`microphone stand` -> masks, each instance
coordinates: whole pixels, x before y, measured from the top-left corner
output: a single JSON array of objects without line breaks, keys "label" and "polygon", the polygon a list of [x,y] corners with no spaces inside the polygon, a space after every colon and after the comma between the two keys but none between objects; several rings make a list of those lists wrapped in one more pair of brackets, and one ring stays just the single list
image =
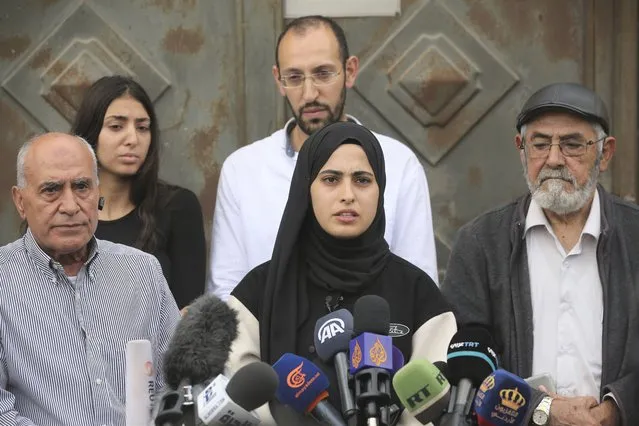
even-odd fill
[{"label": "microphone stand", "polygon": [[357,404],[360,408],[358,416],[362,415],[358,420],[358,425],[375,426],[390,426],[390,415],[389,406],[391,398],[390,394],[391,384],[390,372],[382,368],[366,368],[356,373],[354,377],[355,391]]},{"label": "microphone stand", "polygon": [[159,402],[160,406],[159,410],[155,419],[155,426],[195,426],[195,403],[191,385],[179,386],[183,391],[176,390],[165,393]]}]

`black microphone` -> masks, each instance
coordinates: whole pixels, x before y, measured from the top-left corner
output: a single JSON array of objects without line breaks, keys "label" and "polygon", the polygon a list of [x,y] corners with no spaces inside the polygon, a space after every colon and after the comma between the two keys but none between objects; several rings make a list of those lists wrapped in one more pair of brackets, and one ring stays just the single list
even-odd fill
[{"label": "black microphone", "polygon": [[253,362],[242,367],[229,379],[222,375],[218,375],[200,394],[197,398],[197,418],[203,425],[210,426],[222,424],[229,425],[256,426],[261,421],[252,411],[273,399],[278,388],[279,380],[277,374],[271,366],[263,362]]},{"label": "black microphone", "polygon": [[354,305],[354,323],[355,337],[349,344],[351,364],[350,371],[354,377],[355,397],[359,409],[358,424],[361,416],[365,419],[365,423],[370,426],[387,425],[391,423],[390,417],[391,387],[391,374],[393,362],[393,351],[392,340],[388,335],[390,327],[390,308],[386,300],[376,295],[367,295],[359,298]]},{"label": "black microphone", "polygon": [[346,420],[354,416],[357,412],[353,397],[349,387],[349,377],[348,372],[349,362],[348,355],[349,345],[353,332],[353,316],[347,309],[341,309],[336,311],[332,312],[317,320],[315,328],[314,339],[314,344],[317,354],[324,362],[328,363],[333,362],[336,373],[337,382],[341,400],[342,414]]},{"label": "black microphone", "polygon": [[[201,390],[210,380],[222,374],[229,355],[231,344],[237,336],[238,323],[236,313],[223,301],[212,295],[204,295],[194,301],[178,324],[163,358],[164,365],[163,370],[166,383],[172,389],[161,398],[158,413],[155,420],[155,426],[165,426],[184,421],[194,424],[194,400],[184,400],[184,394],[191,395],[192,385]],[[184,417],[179,419],[178,409],[182,409]]]},{"label": "black microphone", "polygon": [[486,329],[479,327],[467,327],[458,331],[453,337],[449,345],[447,357],[448,369],[448,380],[454,386],[448,411],[439,422],[439,426],[455,426],[472,424],[470,414],[476,390],[487,376],[497,369],[498,365],[497,355],[494,350],[495,345],[492,337]]}]

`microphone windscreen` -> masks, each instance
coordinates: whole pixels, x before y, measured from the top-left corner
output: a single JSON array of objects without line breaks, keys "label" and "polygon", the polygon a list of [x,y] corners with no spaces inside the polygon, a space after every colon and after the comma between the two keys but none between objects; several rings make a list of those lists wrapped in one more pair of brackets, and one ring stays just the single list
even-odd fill
[{"label": "microphone windscreen", "polygon": [[238,370],[230,379],[226,387],[227,394],[234,402],[247,411],[252,411],[273,399],[278,388],[279,380],[277,374],[269,364],[260,361],[248,364]]},{"label": "microphone windscreen", "polygon": [[474,400],[474,407],[477,418],[478,424],[484,426],[496,426],[519,425],[524,424],[527,409],[531,396],[531,388],[523,379],[509,372],[502,369],[498,369],[486,377],[480,385]]},{"label": "microphone windscreen", "polygon": [[279,377],[279,385],[276,394],[277,399],[283,404],[288,405],[299,413],[307,414],[314,409],[318,402],[324,399],[328,396],[327,390],[329,386],[329,382],[327,378],[315,364],[305,358],[290,353],[286,353],[272,366]]},{"label": "microphone windscreen", "polygon": [[315,327],[314,338],[314,346],[319,357],[325,362],[329,362],[336,353],[348,351],[349,345],[353,332],[353,316],[347,309],[341,309],[330,313],[317,320]]},{"label": "microphone windscreen", "polygon": [[195,300],[178,323],[164,357],[164,373],[167,384],[176,390],[182,380],[189,379],[192,384],[198,384],[205,383],[222,373],[228,358],[232,342],[237,336],[237,315],[226,303],[213,295],[204,295]]},{"label": "microphone windscreen", "polygon": [[365,332],[377,334],[385,336],[389,334],[390,324],[390,308],[388,302],[380,296],[374,295],[366,295],[359,298],[354,305],[354,335],[358,335]]},{"label": "microphone windscreen", "polygon": [[448,379],[449,376],[448,365],[446,362],[442,361],[437,361],[432,364],[437,367],[442,374]]},{"label": "microphone windscreen", "polygon": [[497,356],[494,350],[495,345],[492,337],[486,329],[479,327],[468,327],[459,330],[453,337],[449,345],[447,356],[447,360],[449,372],[448,379],[452,385],[457,385],[461,379],[469,379],[475,387],[479,386],[485,377],[497,369],[498,365]]},{"label": "microphone windscreen", "polygon": [[447,407],[450,396],[450,385],[439,369],[425,359],[413,359],[397,372],[392,380],[393,386],[401,402],[409,413],[419,420],[422,424],[426,424],[439,418]]}]

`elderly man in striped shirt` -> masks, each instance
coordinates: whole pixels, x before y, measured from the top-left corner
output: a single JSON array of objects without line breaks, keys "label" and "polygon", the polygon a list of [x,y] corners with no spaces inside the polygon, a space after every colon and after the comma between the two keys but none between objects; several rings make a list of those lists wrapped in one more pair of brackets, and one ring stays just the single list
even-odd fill
[{"label": "elderly man in striped shirt", "polygon": [[95,239],[94,234],[97,224],[99,195],[96,157],[90,146],[82,138],[58,133],[48,133],[25,143],[17,156],[17,184],[11,191],[19,215],[28,223],[28,230],[21,239],[0,248],[0,425],[68,426],[73,425],[125,425],[125,349],[128,340],[148,339],[153,347],[157,385],[162,387],[161,358],[179,318],[179,312],[156,258],[136,249]]}]

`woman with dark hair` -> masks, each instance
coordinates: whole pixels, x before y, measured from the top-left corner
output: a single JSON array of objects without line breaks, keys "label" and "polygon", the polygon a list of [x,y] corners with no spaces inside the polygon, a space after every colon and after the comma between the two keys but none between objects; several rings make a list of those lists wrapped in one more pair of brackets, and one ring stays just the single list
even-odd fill
[{"label": "woman with dark hair", "polygon": [[[231,373],[251,362],[259,360],[272,364],[287,352],[298,354],[317,364],[329,377],[329,399],[339,412],[341,406],[334,369],[322,363],[313,347],[315,322],[332,310],[345,308],[352,312],[356,300],[365,295],[376,295],[385,299],[390,307],[390,322],[403,331],[393,337],[393,343],[403,354],[406,360],[412,357],[426,358],[433,362],[446,359],[447,347],[456,329],[455,318],[435,283],[424,271],[390,252],[384,237],[385,223],[384,203],[385,165],[382,150],[375,136],[363,126],[349,122],[339,122],[327,126],[312,135],[301,148],[294,173],[285,210],[280,225],[271,260],[253,269],[232,292],[227,303],[239,313],[238,337],[234,342],[227,366]],[[292,424],[300,425],[306,422],[274,402],[257,410],[264,424]],[[403,415],[400,425],[410,421],[408,415]]]},{"label": "woman with dark hair", "polygon": [[159,260],[168,283],[179,307],[187,306],[192,300],[204,292],[206,268],[206,251],[202,212],[198,199],[190,190],[159,181],[159,127],[151,100],[141,85],[129,77],[121,76],[107,76],[96,81],[86,92],[72,128],[71,132],[86,139],[96,152],[99,168],[100,194],[105,203],[99,213],[99,222],[96,232],[97,238],[132,246],[155,255]]}]

